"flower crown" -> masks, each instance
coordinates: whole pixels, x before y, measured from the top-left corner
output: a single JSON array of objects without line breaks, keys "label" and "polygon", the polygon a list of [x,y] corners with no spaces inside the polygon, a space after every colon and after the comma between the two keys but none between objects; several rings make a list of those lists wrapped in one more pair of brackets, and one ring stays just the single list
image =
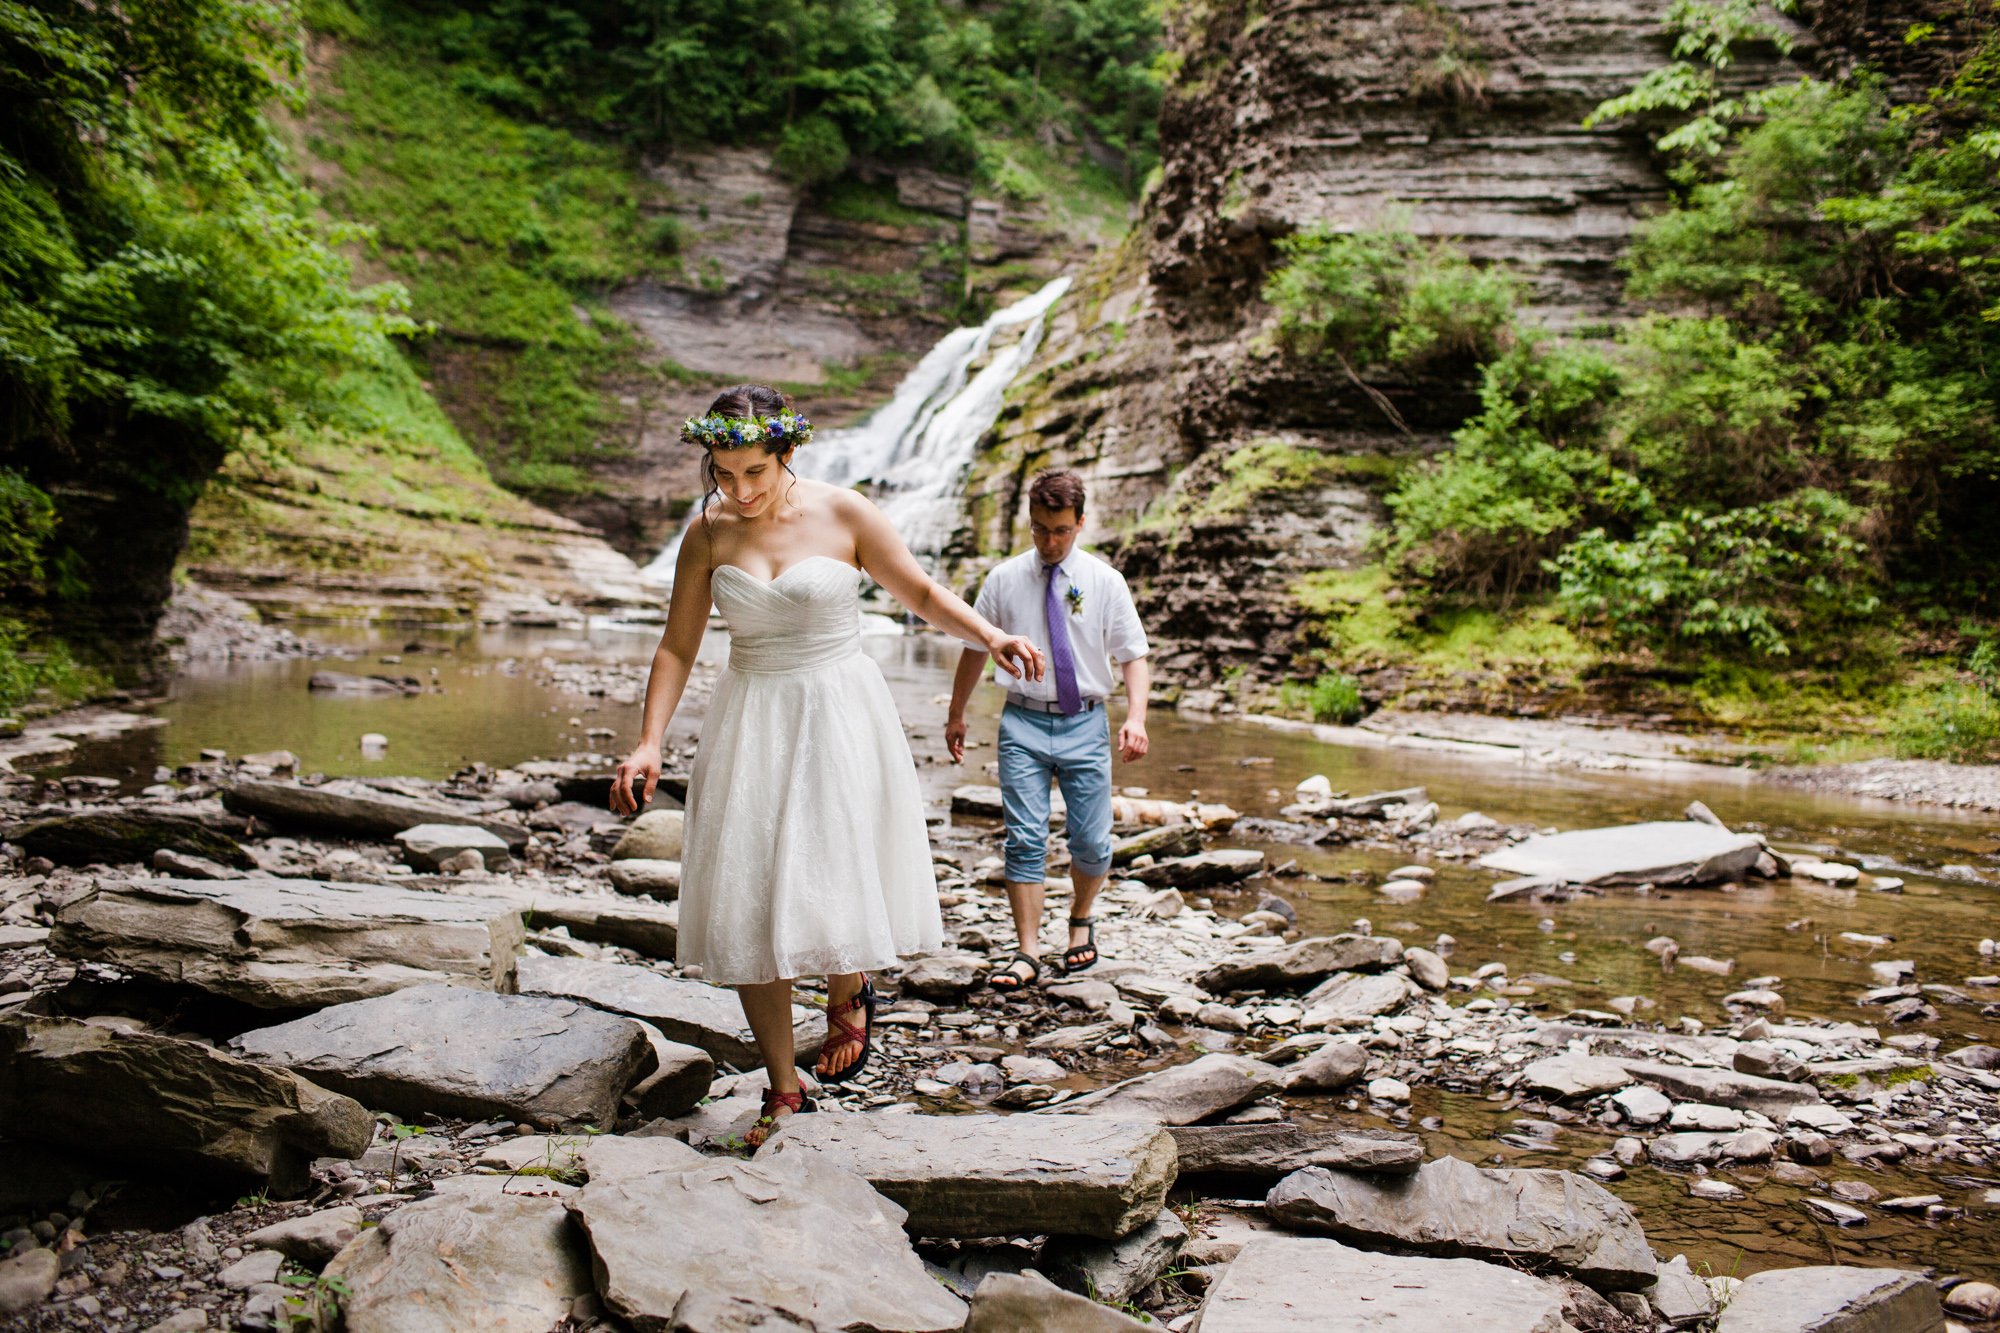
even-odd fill
[{"label": "flower crown", "polygon": [[753,415],[738,418],[715,415],[687,419],[680,430],[682,441],[706,448],[737,448],[757,444],[787,448],[807,444],[813,436],[813,425],[803,414],[786,411],[772,416]]}]

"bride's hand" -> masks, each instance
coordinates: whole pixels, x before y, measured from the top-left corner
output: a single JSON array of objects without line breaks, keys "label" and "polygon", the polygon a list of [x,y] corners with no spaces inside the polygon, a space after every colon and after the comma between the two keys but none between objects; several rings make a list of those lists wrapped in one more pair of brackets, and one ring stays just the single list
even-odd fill
[{"label": "bride's hand", "polygon": [[618,766],[611,785],[610,810],[619,815],[634,814],[651,800],[662,770],[662,753],[656,745],[640,745]]},{"label": "bride's hand", "polygon": [[998,636],[989,647],[990,654],[998,665],[1018,679],[1041,681],[1044,671],[1044,658],[1031,640],[1024,636]]}]

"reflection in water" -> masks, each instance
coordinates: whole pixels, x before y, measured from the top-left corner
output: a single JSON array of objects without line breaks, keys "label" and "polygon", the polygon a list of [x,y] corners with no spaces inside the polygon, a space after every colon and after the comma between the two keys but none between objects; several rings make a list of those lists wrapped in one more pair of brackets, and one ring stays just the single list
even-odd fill
[{"label": "reflection in water", "polygon": [[[2000,864],[1990,818],[1768,788],[1727,772],[1697,780],[1522,768],[1431,753],[1338,749],[1304,736],[1153,713],[1153,756],[1116,774],[1161,796],[1225,801],[1248,815],[1276,817],[1299,779],[1324,772],[1336,790],[1358,792],[1424,784],[1449,817],[1474,808],[1500,820],[1566,828],[1671,817],[1700,797],[1733,825],[1764,829],[1778,847],[1835,852],[1908,878],[1903,895],[1831,889],[1796,882],[1646,894],[1625,890],[1562,904],[1484,903],[1491,874],[1440,860],[1436,883],[1415,902],[1388,904],[1371,888],[1408,850],[1265,845],[1274,860],[1326,878],[1281,880],[1308,933],[1336,932],[1365,917],[1376,931],[1416,943],[1455,936],[1454,972],[1503,961],[1514,979],[1541,976],[1529,1006],[1549,1016],[1639,996],[1639,1021],[1727,1021],[1720,998],[1761,973],[1780,976],[1791,1016],[1879,1024],[1880,1012],[1854,1004],[1878,958],[1913,959],[1919,982],[1955,984],[1994,967],[1975,948],[2000,918]],[[635,664],[650,658],[650,637],[609,631],[569,640],[547,632],[509,631],[438,637],[389,666],[375,660],[403,643],[327,636],[364,652],[354,662],[253,664],[186,675],[159,710],[171,725],[82,749],[62,769],[151,781],[155,766],[191,762],[205,746],[240,754],[283,747],[299,754],[307,772],[440,777],[474,759],[497,765],[594,751],[610,762],[635,740],[639,706],[551,691],[534,681],[540,657]],[[1609,1187],[1639,1207],[1654,1245],[1723,1274],[1803,1262],[1860,1261],[1986,1270],[2000,1244],[2000,1215],[1979,1202],[2000,1173],[1841,1164],[1820,1170],[1824,1179],[1865,1179],[1885,1197],[1932,1192],[1975,1211],[1939,1225],[1870,1209],[1868,1226],[1841,1230],[1810,1220],[1797,1204],[1805,1192],[1752,1169],[1727,1173],[1752,1199],[1719,1204],[1686,1197],[1687,1179],[1642,1167]],[[903,711],[927,796],[939,804],[959,782],[988,781],[999,693],[984,687],[976,698],[967,767],[943,761],[941,728],[957,645],[926,634],[865,639]],[[1609,1145],[1610,1132],[1584,1123],[1562,1127],[1548,1151],[1527,1151],[1497,1139],[1521,1113],[1498,1101],[1418,1087],[1413,1115],[1444,1117],[1428,1146],[1490,1164],[1572,1165]],[[417,677],[442,691],[410,698],[345,699],[307,694],[304,681],[319,667]],[[1976,1005],[1947,1005],[1935,996],[1941,1019],[1925,1028],[1950,1050],[1970,1039],[2000,1042],[2000,1021]],[[1657,933],[1675,936],[1684,952],[1736,960],[1728,978],[1662,967],[1640,944]],[[358,737],[373,730],[390,737],[383,759],[363,759]],[[1878,952],[1840,940],[1843,931],[1890,938]],[[702,656],[716,662],[727,654],[726,634],[711,631]],[[1972,866],[1985,883],[1938,874],[1944,865]],[[698,719],[677,719],[675,734],[691,734]],[[1217,897],[1225,913],[1252,905]]]}]

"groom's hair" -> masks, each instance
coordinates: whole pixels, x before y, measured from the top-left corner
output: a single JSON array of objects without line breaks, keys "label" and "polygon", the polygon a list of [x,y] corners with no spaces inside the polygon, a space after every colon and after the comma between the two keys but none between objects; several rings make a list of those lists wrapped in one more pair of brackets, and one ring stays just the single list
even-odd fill
[{"label": "groom's hair", "polygon": [[1084,516],[1086,491],[1083,481],[1074,472],[1067,469],[1051,468],[1041,472],[1034,477],[1029,488],[1029,502],[1031,507],[1052,511],[1071,509],[1080,520]]}]

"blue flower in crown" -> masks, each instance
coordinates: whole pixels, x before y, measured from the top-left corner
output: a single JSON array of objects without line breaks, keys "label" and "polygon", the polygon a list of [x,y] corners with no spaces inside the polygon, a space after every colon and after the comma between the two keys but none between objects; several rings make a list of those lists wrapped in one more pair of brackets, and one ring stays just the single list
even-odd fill
[{"label": "blue flower in crown", "polygon": [[732,418],[713,415],[685,420],[680,432],[683,441],[706,448],[735,447],[756,443],[782,447],[796,447],[810,441],[814,430],[811,422],[801,414],[788,411],[769,417],[753,415],[745,418]]}]

